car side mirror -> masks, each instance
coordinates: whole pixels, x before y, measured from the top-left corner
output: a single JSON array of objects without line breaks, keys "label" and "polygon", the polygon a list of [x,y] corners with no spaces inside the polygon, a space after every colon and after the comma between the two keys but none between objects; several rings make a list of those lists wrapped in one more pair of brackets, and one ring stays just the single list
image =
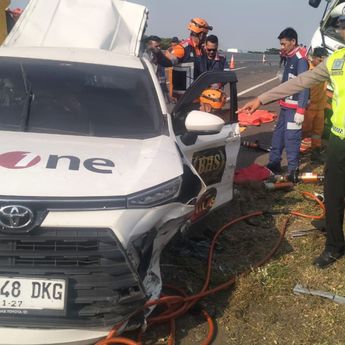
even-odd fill
[{"label": "car side mirror", "polygon": [[213,114],[201,111],[193,110],[187,116],[185,122],[185,126],[188,132],[194,132],[200,135],[212,134],[216,134],[220,132],[226,123],[219,117]]},{"label": "car side mirror", "polygon": [[185,122],[185,126],[188,132],[181,137],[181,141],[186,145],[193,145],[196,141],[197,137],[200,135],[210,135],[219,133],[222,129],[224,127],[225,123],[220,117],[206,112],[194,110],[187,115]]},{"label": "car side mirror", "polygon": [[320,5],[321,1],[322,0],[309,0],[309,5],[315,8],[316,8]]}]

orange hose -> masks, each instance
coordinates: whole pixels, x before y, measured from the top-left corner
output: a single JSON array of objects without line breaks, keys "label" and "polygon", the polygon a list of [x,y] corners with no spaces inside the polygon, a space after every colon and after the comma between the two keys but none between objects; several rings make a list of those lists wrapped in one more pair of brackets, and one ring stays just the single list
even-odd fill
[{"label": "orange hose", "polygon": [[[257,216],[263,215],[263,211],[258,211],[237,218],[227,223],[217,231],[211,243],[209,252],[206,276],[204,284],[200,292],[194,295],[187,296],[183,290],[172,286],[166,286],[170,289],[177,291],[180,295],[168,296],[163,296],[156,300],[150,301],[145,304],[144,308],[148,308],[157,305],[165,305],[168,309],[158,316],[147,318],[148,328],[156,324],[170,322],[170,334],[168,340],[168,345],[175,345],[175,319],[184,314],[197,303],[200,299],[228,288],[236,282],[237,276],[230,277],[230,279],[224,283],[219,285],[212,289],[208,289],[211,277],[212,269],[212,261],[216,244],[220,235],[231,226],[245,219]],[[252,267],[239,275],[242,276],[248,273],[253,269],[263,265],[275,254],[285,236],[285,235],[291,215],[311,219],[323,219],[325,212],[325,208],[322,202],[315,196],[308,192],[302,192],[304,196],[316,201],[323,211],[321,215],[312,216],[294,211],[290,212],[290,217],[286,218],[278,241],[267,256],[258,262]],[[115,344],[134,345],[142,345],[142,332],[139,333],[138,342],[125,338],[116,336],[116,330],[113,329],[105,339],[98,342],[96,345],[111,345]],[[201,345],[210,345],[214,336],[215,329],[213,321],[207,312],[203,310],[201,310],[208,324],[209,330],[207,337]]]},{"label": "orange hose", "polygon": [[203,314],[208,324],[209,330],[207,337],[202,343],[201,345],[209,345],[212,343],[214,336],[215,332],[215,328],[214,323],[212,319],[209,314],[208,314],[206,310],[202,310],[202,314]]},{"label": "orange hose", "polygon": [[304,197],[308,197],[318,203],[322,210],[322,214],[320,215],[313,216],[304,214],[299,212],[293,211],[289,214],[296,216],[309,219],[313,219],[317,220],[322,219],[325,217],[325,207],[324,205],[316,196],[309,192],[304,191],[302,194]]}]

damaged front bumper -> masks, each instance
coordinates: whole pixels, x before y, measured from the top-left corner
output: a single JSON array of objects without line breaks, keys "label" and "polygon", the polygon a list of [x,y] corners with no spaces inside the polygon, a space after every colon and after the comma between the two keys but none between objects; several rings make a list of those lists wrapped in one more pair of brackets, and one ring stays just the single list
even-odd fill
[{"label": "damaged front bumper", "polygon": [[53,294],[48,292],[35,296],[41,301],[31,309],[15,308],[0,308],[0,344],[50,345],[55,344],[94,344],[96,340],[104,337],[113,326],[125,323],[144,306],[147,300],[153,300],[159,297],[162,285],[159,263],[160,255],[163,248],[193,213],[194,206],[176,202],[145,209],[100,210],[80,211],[49,211],[41,226],[30,233],[19,236],[4,233],[0,233],[1,261],[0,276],[3,281],[16,279],[21,283],[28,281],[37,286],[41,280],[48,286],[55,281],[64,282],[64,290],[62,295],[65,299],[64,307],[55,308],[52,302],[52,308],[40,308],[40,302]]}]

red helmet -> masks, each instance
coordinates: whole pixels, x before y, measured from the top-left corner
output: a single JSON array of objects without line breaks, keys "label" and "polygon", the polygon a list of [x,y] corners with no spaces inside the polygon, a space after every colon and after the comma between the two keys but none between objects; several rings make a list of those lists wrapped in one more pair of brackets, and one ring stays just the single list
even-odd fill
[{"label": "red helmet", "polygon": [[200,103],[209,104],[210,104],[213,109],[220,110],[224,105],[226,101],[226,95],[222,90],[218,89],[207,89],[202,92],[202,93],[199,99]]},{"label": "red helmet", "polygon": [[213,29],[213,27],[208,25],[208,23],[204,19],[196,17],[196,18],[191,19],[191,20],[188,25],[188,30],[198,34],[201,33],[208,33],[208,31]]}]

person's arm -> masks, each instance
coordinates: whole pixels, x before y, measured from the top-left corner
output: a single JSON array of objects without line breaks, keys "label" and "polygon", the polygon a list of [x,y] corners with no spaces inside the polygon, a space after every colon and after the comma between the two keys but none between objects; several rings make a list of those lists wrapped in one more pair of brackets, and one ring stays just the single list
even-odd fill
[{"label": "person's arm", "polygon": [[[294,120],[297,125],[301,126],[304,121],[304,116],[306,108],[308,104],[310,89],[305,88],[298,93],[298,102],[296,112],[294,116]],[[297,76],[303,73],[304,72],[308,71],[308,63],[306,59],[299,59],[297,66]]]},{"label": "person's arm", "polygon": [[174,66],[178,64],[178,59],[169,51],[165,51],[165,57],[169,59],[171,61],[172,65],[173,66]]},{"label": "person's arm", "polygon": [[182,62],[183,59],[185,55],[185,51],[184,47],[180,44],[179,44],[175,46],[171,52],[171,54],[175,56],[177,58],[178,62]]},{"label": "person's arm", "polygon": [[164,67],[172,67],[173,65],[173,64],[172,60],[165,55],[160,49],[159,51],[155,52],[156,56],[157,64],[158,64]]},{"label": "person's arm", "polygon": [[313,69],[305,72],[299,75],[295,78],[291,79],[268,91],[262,94],[258,98],[263,105],[299,92],[306,88],[308,89],[313,86],[325,81],[329,80],[329,73],[326,64],[326,60]]},{"label": "person's arm", "polygon": [[[305,108],[307,107],[309,98],[309,88],[305,88],[299,92],[298,95],[298,107],[296,111],[296,112],[300,114],[304,114],[305,112]],[[297,76],[307,71],[308,71],[309,68],[307,60],[303,59],[298,60],[297,71]]]},{"label": "person's arm", "polygon": [[261,105],[270,103],[274,101],[288,96],[297,93],[306,88],[309,88],[322,82],[329,80],[329,73],[326,64],[327,59],[315,68],[301,74],[295,78],[291,79],[268,91],[262,94],[258,97],[244,105],[243,107],[238,110],[238,112],[243,112],[245,111],[251,113],[258,109]]}]

